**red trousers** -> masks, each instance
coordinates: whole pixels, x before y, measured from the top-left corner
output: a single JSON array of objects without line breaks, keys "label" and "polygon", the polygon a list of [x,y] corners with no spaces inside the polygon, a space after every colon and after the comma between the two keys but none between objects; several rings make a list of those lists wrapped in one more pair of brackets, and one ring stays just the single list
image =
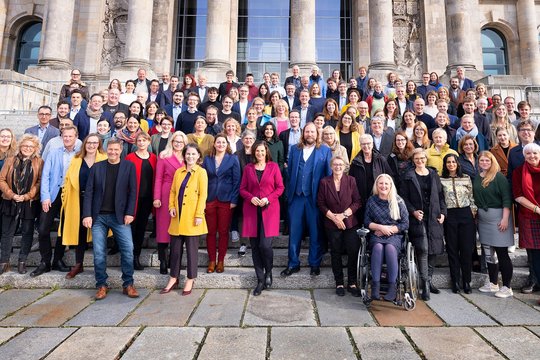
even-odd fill
[{"label": "red trousers", "polygon": [[207,203],[205,213],[208,230],[207,239],[207,249],[209,257],[209,261],[216,261],[216,236],[219,232],[219,238],[218,261],[223,261],[227,251],[229,239],[229,230],[231,222],[232,210],[230,207],[230,202],[223,202],[216,200]]}]

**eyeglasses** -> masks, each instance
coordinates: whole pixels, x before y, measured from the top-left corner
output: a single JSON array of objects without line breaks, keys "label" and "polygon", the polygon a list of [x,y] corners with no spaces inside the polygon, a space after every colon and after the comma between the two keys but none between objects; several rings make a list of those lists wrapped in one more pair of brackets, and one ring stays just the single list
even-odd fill
[{"label": "eyeglasses", "polygon": [[404,139],[396,139],[395,142],[405,142],[408,140]]},{"label": "eyeglasses", "polygon": [[333,164],[333,167],[340,168],[346,166],[343,164]]},{"label": "eyeglasses", "polygon": [[182,141],[178,141],[174,140],[172,143],[176,145],[184,144],[184,142]]},{"label": "eyeglasses", "polygon": [[24,144],[19,147],[24,148],[32,149],[36,147],[33,145],[28,145]]},{"label": "eyeglasses", "polygon": [[370,142],[371,143],[362,143],[359,145],[364,146],[368,146],[374,144]]},{"label": "eyeglasses", "polygon": [[100,143],[98,142],[88,142],[85,144],[96,146]]},{"label": "eyeglasses", "polygon": [[518,131],[523,132],[534,132],[534,130],[529,128],[525,129],[524,130],[523,128]]},{"label": "eyeglasses", "polygon": [[38,113],[38,116],[43,117],[47,116],[51,116],[51,113]]},{"label": "eyeglasses", "polygon": [[80,73],[73,73],[70,75],[75,76],[79,76],[82,74]]},{"label": "eyeglasses", "polygon": [[0,135],[0,138],[3,139],[10,139],[13,137],[10,135]]},{"label": "eyeglasses", "polygon": [[416,161],[423,161],[427,160],[427,157],[417,157],[412,160]]}]

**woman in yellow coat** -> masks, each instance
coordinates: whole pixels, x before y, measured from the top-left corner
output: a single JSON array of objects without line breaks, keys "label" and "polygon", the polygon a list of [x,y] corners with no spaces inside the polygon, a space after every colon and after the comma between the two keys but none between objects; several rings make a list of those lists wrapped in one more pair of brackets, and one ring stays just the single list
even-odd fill
[{"label": "woman in yellow coat", "polygon": [[96,134],[89,134],[84,140],[80,150],[71,161],[66,174],[65,183],[62,192],[62,204],[58,234],[62,239],[62,244],[68,246],[77,246],[76,251],[76,264],[66,276],[69,280],[84,271],[83,267],[84,253],[87,246],[87,242],[91,242],[91,232],[86,228],[81,225],[81,215],[82,203],[87,180],[92,166],[97,162],[106,160],[107,156],[102,147],[101,138]]},{"label": "woman in yellow coat", "polygon": [[182,294],[184,296],[190,294],[197,274],[197,268],[199,237],[208,232],[204,211],[206,206],[208,187],[208,177],[205,169],[199,165],[202,158],[201,152],[196,144],[188,143],[183,150],[184,166],[176,170],[169,198],[169,212],[172,218],[169,228],[169,233],[171,237],[170,262],[170,278],[168,284],[160,293],[165,294],[178,286],[182,254],[184,243],[186,244],[187,260],[187,277]]}]

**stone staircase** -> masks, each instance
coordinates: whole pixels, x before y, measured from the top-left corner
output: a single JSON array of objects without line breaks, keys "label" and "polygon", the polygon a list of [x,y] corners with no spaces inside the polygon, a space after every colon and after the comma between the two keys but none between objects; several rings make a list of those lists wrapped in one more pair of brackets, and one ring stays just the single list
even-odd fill
[{"label": "stone staircase", "polygon": [[[72,279],[65,279],[65,273],[53,271],[32,279],[29,274],[39,263],[40,255],[38,251],[30,253],[27,260],[28,274],[21,275],[16,272],[20,237],[15,237],[14,242],[14,249],[10,260],[12,267],[12,271],[0,276],[0,287],[31,288],[95,288],[95,282],[93,268],[93,253],[91,248],[86,251],[84,263],[85,271]],[[225,258],[225,272],[220,274],[216,273],[210,274],[205,273],[208,260],[205,239],[201,237],[198,255],[198,265],[199,269],[196,287],[201,288],[250,288],[255,286],[256,282],[250,248],[244,257],[238,256],[237,251],[240,243],[230,243],[228,252]],[[335,285],[330,265],[330,253],[326,253],[323,257],[320,276],[310,276],[310,270],[307,265],[308,249],[308,241],[303,242],[300,256],[302,267],[301,271],[287,278],[280,278],[279,273],[287,266],[288,254],[287,256],[288,236],[279,236],[273,241],[274,255],[274,287],[291,289],[333,288]],[[160,288],[165,286],[168,280],[168,276],[159,273],[159,262],[156,247],[155,239],[149,237],[148,232],[140,259],[141,263],[146,269],[142,271],[135,271],[135,286],[143,288]],[[513,288],[518,289],[526,283],[528,271],[527,266],[527,258],[525,250],[518,249],[510,255],[514,266]],[[438,257],[433,281],[436,286],[443,288],[451,287],[446,254]],[[110,287],[121,288],[120,254],[107,256],[107,262]],[[472,287],[479,287],[483,285],[486,275],[473,272]],[[75,265],[75,250],[67,251],[64,259],[67,265]],[[185,269],[181,270],[181,278],[185,276]],[[342,262],[346,264],[346,256]],[[185,255],[182,263],[185,265]]]}]

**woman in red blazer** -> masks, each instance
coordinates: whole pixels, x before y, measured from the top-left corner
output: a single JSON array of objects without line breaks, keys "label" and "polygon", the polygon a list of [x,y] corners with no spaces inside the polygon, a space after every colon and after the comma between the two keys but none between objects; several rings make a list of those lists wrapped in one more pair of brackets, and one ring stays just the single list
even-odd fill
[{"label": "woman in red blazer", "polygon": [[355,232],[358,222],[355,214],[361,205],[358,189],[355,178],[345,174],[348,164],[341,156],[334,156],[331,162],[332,175],[322,179],[319,185],[317,204],[325,218],[324,225],[331,250],[331,263],[336,285],[336,293],[339,297],[345,295],[343,272],[342,256],[344,249],[348,257],[348,285],[347,290],[355,297],[360,296],[360,292],[356,285],[356,261],[359,249],[359,242]]},{"label": "woman in red blazer", "polygon": [[244,216],[242,236],[250,238],[253,262],[258,282],[253,292],[254,297],[260,295],[263,289],[271,287],[272,283],[273,253],[272,244],[272,238],[279,235],[280,213],[279,196],[285,191],[279,166],[272,161],[270,151],[267,144],[263,141],[259,141],[252,147],[253,161],[245,167],[240,187],[240,194],[243,199],[243,212]]}]

